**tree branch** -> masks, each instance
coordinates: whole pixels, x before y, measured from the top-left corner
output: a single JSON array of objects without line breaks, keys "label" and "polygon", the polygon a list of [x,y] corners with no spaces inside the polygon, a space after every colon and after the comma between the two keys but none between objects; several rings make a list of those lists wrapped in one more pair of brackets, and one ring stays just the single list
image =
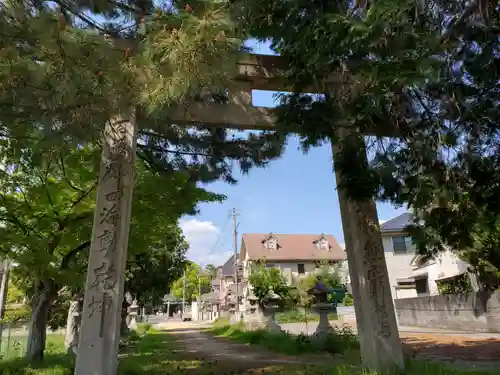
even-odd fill
[{"label": "tree branch", "polygon": [[479,4],[479,0],[475,0],[470,3],[463,12],[456,18],[451,21],[449,26],[446,30],[441,37],[441,42],[445,42],[449,38],[451,37],[457,27],[462,25],[465,21],[467,17],[468,17],[478,10]]},{"label": "tree branch", "polygon": [[178,154],[176,155],[197,156],[211,157],[213,155],[196,152],[179,151],[177,150],[165,149],[160,147],[148,145],[137,145],[137,147],[142,149],[145,150],[151,149],[160,152]]},{"label": "tree branch", "polygon": [[63,257],[60,268],[62,270],[66,270],[68,267],[70,262],[80,251],[84,250],[89,247],[90,247],[91,243],[91,241],[89,240],[84,242],[69,252]]},{"label": "tree branch", "polygon": [[61,8],[70,13],[88,25],[98,30],[104,34],[109,34],[114,36],[119,37],[119,35],[112,35],[115,34],[111,30],[107,30],[93,20],[89,17],[85,16],[82,14],[77,10],[72,9],[72,6],[68,4],[63,0],[55,0],[53,1],[61,7]]},{"label": "tree branch", "polygon": [[85,194],[85,191],[82,189],[76,186],[71,182],[67,176],[63,156],[61,151],[59,154],[59,159],[61,167],[61,170],[63,174],[63,176],[65,180],[71,188],[75,190]]},{"label": "tree branch", "polygon": [[98,184],[98,183],[97,179],[92,186],[86,191],[81,190],[83,191],[82,195],[73,202],[72,203],[70,207],[70,209],[73,208],[86,198],[95,188]]}]

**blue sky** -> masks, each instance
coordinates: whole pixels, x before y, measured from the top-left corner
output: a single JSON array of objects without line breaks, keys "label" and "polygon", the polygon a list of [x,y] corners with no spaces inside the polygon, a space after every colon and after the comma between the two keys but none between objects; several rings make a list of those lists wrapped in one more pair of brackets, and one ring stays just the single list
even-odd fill
[{"label": "blue sky", "polygon": [[[328,145],[311,150],[307,155],[299,149],[298,139],[292,139],[281,159],[270,163],[268,167],[263,169],[252,169],[249,174],[237,176],[240,180],[236,186],[218,182],[206,186],[212,191],[225,194],[228,199],[220,204],[205,204],[200,206],[201,210],[200,214],[194,217],[186,217],[181,220],[181,226],[190,245],[187,257],[201,264],[213,263],[217,265],[228,259],[233,250],[231,223],[228,219],[230,210],[234,207],[238,213],[238,233],[324,233],[333,234],[339,243],[343,244],[343,234],[337,195],[335,177],[333,171],[331,150]],[[378,203],[379,220],[387,220],[406,211],[405,208],[395,208],[388,204]],[[254,105],[265,106],[273,106],[272,92],[253,92]],[[272,54],[267,45],[259,45],[250,43],[255,53]]]}]

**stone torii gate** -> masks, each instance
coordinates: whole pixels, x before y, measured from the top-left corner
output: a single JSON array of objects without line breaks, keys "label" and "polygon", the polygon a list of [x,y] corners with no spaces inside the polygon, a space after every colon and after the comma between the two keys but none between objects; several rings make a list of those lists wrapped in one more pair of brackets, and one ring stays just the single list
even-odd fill
[{"label": "stone torii gate", "polygon": [[[75,375],[116,375],[118,345],[120,334],[124,277],[132,201],[133,179],[133,166],[136,143],[136,126],[134,118],[122,118],[118,117],[108,122],[105,127],[101,165],[88,267],[81,329]],[[373,200],[358,202],[349,199],[342,188],[338,188],[339,202],[355,306],[356,317],[364,366],[379,370],[404,366],[403,356],[392,299],[375,203]],[[228,103],[220,104],[191,103],[187,106],[174,111],[170,119],[171,123],[188,125],[199,124],[209,127],[234,128],[244,130],[271,130],[275,127],[272,109],[252,106],[252,90],[292,91],[293,87],[279,75],[281,61],[279,56],[249,54],[238,62],[238,73],[230,90]],[[331,137],[352,137],[362,141],[364,135],[389,135],[395,132],[388,126],[381,129],[369,130],[341,129]],[[341,151],[340,146],[332,142],[333,163],[338,162]],[[312,87],[308,93],[324,93],[321,89]],[[337,170],[337,182],[342,177]],[[333,76],[329,83],[336,83]]]}]

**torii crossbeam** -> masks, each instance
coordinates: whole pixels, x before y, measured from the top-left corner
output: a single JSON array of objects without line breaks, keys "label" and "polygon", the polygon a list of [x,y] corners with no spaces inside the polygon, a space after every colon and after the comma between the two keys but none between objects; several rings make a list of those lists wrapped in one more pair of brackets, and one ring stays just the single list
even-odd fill
[{"label": "torii crossbeam", "polygon": [[[255,106],[252,103],[252,90],[257,90],[281,92],[293,92],[294,88],[289,79],[283,76],[283,62],[279,56],[255,54],[247,54],[237,62],[237,75],[234,79],[235,85],[228,92],[228,102],[223,104],[207,104],[200,102],[192,102],[177,109],[172,112],[169,119],[172,123],[189,125],[202,124],[208,127],[217,127],[247,130],[273,130],[275,122],[274,112],[272,108]],[[378,129],[360,129],[364,135],[385,136],[392,136],[397,134],[397,128],[388,124]],[[324,94],[324,88],[314,87],[307,88],[307,93],[316,94]],[[325,82],[334,84],[340,82],[340,76],[333,75]]]}]

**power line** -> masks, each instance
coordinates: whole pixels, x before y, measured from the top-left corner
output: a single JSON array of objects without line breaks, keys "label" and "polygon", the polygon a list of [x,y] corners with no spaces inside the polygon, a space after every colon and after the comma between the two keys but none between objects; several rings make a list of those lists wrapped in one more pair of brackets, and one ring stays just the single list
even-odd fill
[{"label": "power line", "polygon": [[236,312],[238,315],[239,311],[239,293],[238,272],[238,258],[237,235],[237,228],[238,226],[236,218],[238,215],[236,211],[236,208],[233,208],[231,212],[233,232],[233,241],[234,251],[234,277],[236,297]]},{"label": "power line", "polygon": [[229,215],[228,215],[226,220],[223,226],[223,229],[220,231],[215,243],[214,244],[211,249],[208,253],[209,254],[213,253],[214,250],[217,246],[218,245],[222,235],[223,235],[228,223],[231,216]]}]

